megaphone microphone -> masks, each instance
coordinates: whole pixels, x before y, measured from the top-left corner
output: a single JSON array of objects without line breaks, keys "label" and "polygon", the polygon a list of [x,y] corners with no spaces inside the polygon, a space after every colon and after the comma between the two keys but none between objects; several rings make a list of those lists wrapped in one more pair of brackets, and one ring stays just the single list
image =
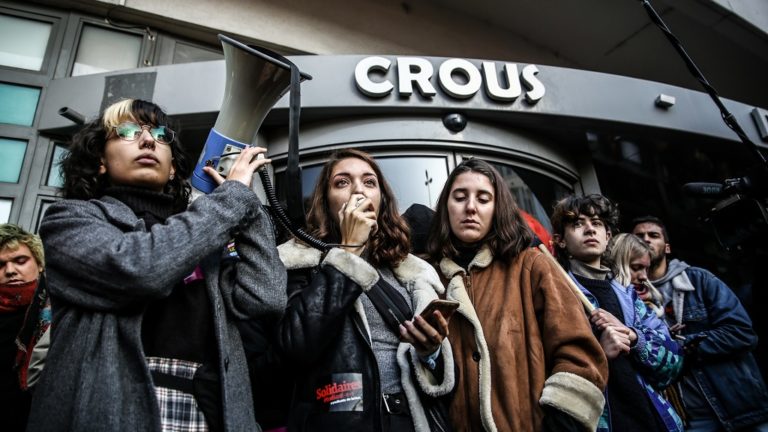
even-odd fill
[{"label": "megaphone microphone", "polygon": [[288,215],[278,201],[265,165],[258,171],[269,205],[270,211],[277,220],[296,237],[313,247],[324,251],[335,245],[325,243],[307,234],[302,228],[305,224],[300,170],[298,156],[298,129],[300,106],[300,83],[313,77],[299,71],[294,64],[284,57],[267,49],[249,46],[223,35],[218,35],[224,50],[226,73],[225,93],[222,106],[214,126],[210,132],[199,160],[193,173],[191,182],[195,192],[208,194],[218,186],[202,169],[206,166],[211,166],[225,178],[239,153],[253,141],[266,115],[282,96],[290,89],[291,95],[289,105],[290,116],[289,127],[289,145],[286,172],[288,180],[287,188]]},{"label": "megaphone microphone", "polygon": [[[224,35],[218,35],[223,47],[226,71],[226,79],[224,97],[219,115],[207,139],[202,153],[191,179],[192,186],[198,191],[207,194],[214,190],[217,185],[202,169],[206,166],[211,166],[225,178],[238,154],[245,148],[250,146],[265,117],[271,109],[290,87],[292,63],[280,55],[265,49],[248,46]],[[311,79],[309,75],[300,73],[300,80]]]}]

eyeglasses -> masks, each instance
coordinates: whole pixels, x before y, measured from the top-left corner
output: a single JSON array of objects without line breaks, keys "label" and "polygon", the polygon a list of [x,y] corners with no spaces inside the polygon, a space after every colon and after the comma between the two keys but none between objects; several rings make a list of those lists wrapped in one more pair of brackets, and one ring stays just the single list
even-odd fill
[{"label": "eyeglasses", "polygon": [[165,145],[169,145],[175,140],[175,132],[166,126],[161,126],[153,127],[149,125],[142,125],[132,122],[125,122],[113,127],[117,136],[126,141],[136,141],[142,134],[144,129],[148,130],[155,142]]}]

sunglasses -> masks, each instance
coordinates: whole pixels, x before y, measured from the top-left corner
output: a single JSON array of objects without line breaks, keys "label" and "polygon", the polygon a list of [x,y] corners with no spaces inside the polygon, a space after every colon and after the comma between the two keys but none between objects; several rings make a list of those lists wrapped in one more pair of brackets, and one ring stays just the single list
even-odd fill
[{"label": "sunglasses", "polygon": [[175,132],[166,126],[161,126],[153,127],[149,125],[142,125],[132,122],[125,122],[113,127],[117,136],[126,141],[135,141],[140,137],[145,129],[148,130],[154,141],[160,144],[169,145],[175,140]]}]

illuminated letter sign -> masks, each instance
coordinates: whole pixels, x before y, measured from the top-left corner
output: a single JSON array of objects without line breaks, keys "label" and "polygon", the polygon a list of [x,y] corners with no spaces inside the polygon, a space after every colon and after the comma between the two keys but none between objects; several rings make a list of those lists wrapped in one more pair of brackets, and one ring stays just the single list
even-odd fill
[{"label": "illuminated letter sign", "polygon": [[[468,60],[455,58],[443,61],[438,68],[437,82],[445,94],[456,99],[471,99],[483,86],[488,97],[499,102],[513,102],[522,94],[525,87],[525,100],[531,104],[537,103],[546,93],[544,84],[535,76],[540,72],[535,65],[526,65],[518,75],[518,64],[504,62],[499,73],[496,62],[484,61],[480,69]],[[400,96],[410,97],[415,89],[425,98],[433,98],[437,93],[431,81],[434,74],[434,67],[428,59],[415,57],[398,57],[396,61],[397,67],[397,88]],[[392,66],[392,62],[384,57],[366,57],[357,64],[355,70],[355,83],[360,92],[370,97],[384,97],[389,95],[395,87],[387,77]],[[383,75],[383,80],[374,81],[371,77],[372,73]]]}]

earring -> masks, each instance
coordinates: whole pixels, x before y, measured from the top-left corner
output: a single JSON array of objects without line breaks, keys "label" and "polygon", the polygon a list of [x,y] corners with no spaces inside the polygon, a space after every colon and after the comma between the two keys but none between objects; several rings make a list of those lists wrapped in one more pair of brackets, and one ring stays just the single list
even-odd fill
[{"label": "earring", "polygon": [[174,179],[174,175],[172,172],[169,177],[169,180],[173,180]]}]

